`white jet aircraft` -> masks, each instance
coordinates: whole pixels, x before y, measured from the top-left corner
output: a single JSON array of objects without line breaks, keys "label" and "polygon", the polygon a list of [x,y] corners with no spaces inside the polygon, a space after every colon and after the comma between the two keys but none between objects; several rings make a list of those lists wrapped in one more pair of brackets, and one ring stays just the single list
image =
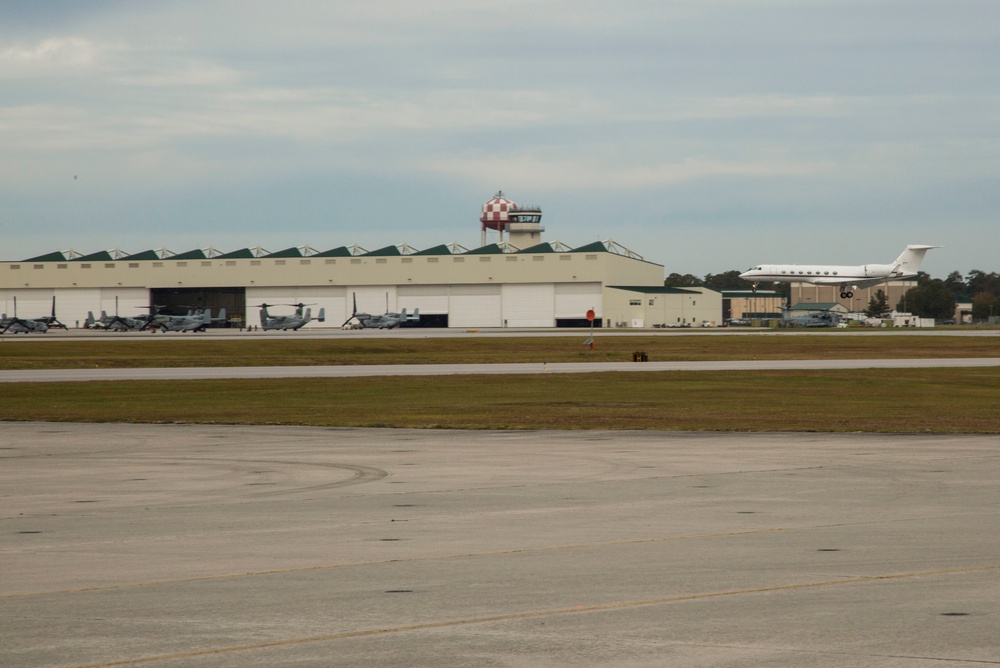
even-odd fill
[{"label": "white jet aircraft", "polygon": [[922,245],[908,245],[902,253],[894,262],[887,264],[871,264],[852,266],[812,265],[758,265],[741,274],[742,279],[752,282],[752,291],[756,291],[759,284],[767,282],[801,282],[822,285],[841,286],[840,298],[853,298],[853,290],[877,285],[888,281],[915,278],[926,251],[940,246]]}]

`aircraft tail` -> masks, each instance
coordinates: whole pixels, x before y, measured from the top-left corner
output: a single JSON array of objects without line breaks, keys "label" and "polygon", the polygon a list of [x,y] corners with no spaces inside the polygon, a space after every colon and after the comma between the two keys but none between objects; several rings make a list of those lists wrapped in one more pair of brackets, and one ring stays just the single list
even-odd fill
[{"label": "aircraft tail", "polygon": [[87,317],[85,321],[85,327],[89,329],[93,327],[96,322],[92,311],[88,311]]},{"label": "aircraft tail", "polygon": [[927,251],[939,247],[930,245],[908,245],[898,258],[895,261],[893,265],[893,271],[901,271],[908,274],[915,274],[918,272],[923,259]]},{"label": "aircraft tail", "polygon": [[325,308],[321,308],[317,319],[320,322],[325,322]]},{"label": "aircraft tail", "polygon": [[413,321],[419,321],[420,318],[419,313],[419,307],[418,307],[414,309],[414,311],[413,315],[408,318],[408,320]]}]

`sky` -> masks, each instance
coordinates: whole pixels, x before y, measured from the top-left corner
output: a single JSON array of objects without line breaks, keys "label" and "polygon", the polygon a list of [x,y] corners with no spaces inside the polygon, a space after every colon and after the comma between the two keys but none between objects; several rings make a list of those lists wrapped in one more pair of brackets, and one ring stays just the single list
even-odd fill
[{"label": "sky", "polygon": [[580,246],[609,238],[673,272],[702,276],[769,262],[844,264],[891,261],[909,243],[944,245],[928,254],[922,269],[939,279],[954,271],[1000,271],[1000,3],[995,0],[391,0],[88,0],[0,0],[0,260],[20,260],[54,251],[122,251],[312,247],[320,251],[355,243],[369,250],[405,243],[420,249],[454,241],[470,249],[479,246],[481,206],[499,190],[516,203],[543,208],[544,240]]}]

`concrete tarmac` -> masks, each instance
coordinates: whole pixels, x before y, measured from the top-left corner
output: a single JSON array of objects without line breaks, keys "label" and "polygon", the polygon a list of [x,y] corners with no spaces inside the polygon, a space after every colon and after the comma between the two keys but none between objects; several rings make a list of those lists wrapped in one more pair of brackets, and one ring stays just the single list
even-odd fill
[{"label": "concrete tarmac", "polygon": [[0,423],[0,665],[21,667],[220,666],[870,666],[911,668],[1000,664],[1000,436],[747,434],[636,432],[486,432],[218,426]]}]

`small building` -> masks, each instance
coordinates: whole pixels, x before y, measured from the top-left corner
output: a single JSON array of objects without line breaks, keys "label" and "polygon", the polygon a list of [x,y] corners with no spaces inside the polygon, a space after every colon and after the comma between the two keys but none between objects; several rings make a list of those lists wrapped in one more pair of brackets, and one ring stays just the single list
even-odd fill
[{"label": "small building", "polygon": [[772,290],[722,290],[722,314],[723,322],[780,319],[782,315],[782,308],[784,304],[784,298],[782,294]]},{"label": "small building", "polygon": [[662,286],[610,286],[605,289],[605,326],[623,328],[713,327],[722,325],[722,293],[703,287],[668,287]]}]

